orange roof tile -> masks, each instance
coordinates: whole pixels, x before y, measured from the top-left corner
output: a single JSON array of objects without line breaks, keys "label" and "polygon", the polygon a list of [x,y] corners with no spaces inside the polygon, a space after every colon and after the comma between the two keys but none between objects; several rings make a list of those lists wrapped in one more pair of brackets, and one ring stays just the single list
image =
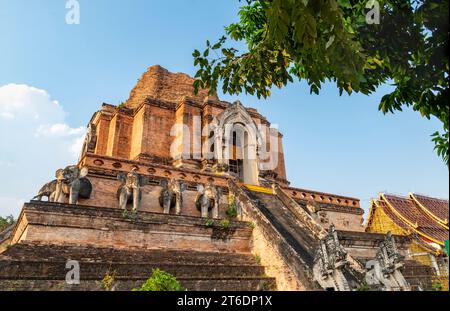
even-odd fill
[{"label": "orange roof tile", "polygon": [[380,198],[377,202],[392,220],[400,226],[405,229],[414,231],[420,235],[421,237],[443,245],[443,241],[449,238],[448,229],[446,229],[435,219],[426,213],[413,199],[387,194],[381,194]]},{"label": "orange roof tile", "polygon": [[447,200],[433,198],[417,194],[412,193],[409,198],[413,199],[418,206],[425,210],[426,213],[431,213],[430,216],[436,218],[436,220],[445,224],[448,226],[449,212],[449,201]]}]

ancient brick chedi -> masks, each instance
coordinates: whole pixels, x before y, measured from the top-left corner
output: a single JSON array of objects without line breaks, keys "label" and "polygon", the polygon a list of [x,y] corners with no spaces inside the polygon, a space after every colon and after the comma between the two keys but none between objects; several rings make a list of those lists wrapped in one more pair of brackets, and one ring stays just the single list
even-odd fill
[{"label": "ancient brick chedi", "polygon": [[[355,290],[368,280],[372,288],[390,290],[410,290],[418,278],[401,274],[415,265],[403,264],[403,257],[409,246],[409,238],[365,232],[362,222],[363,213],[358,199],[292,187],[287,179],[282,141],[284,137],[255,109],[246,107],[238,101],[231,103],[223,101],[204,90],[193,93],[194,79],[182,73],[172,73],[159,66],[151,66],[131,92],[128,100],[118,106],[103,104],[88,123],[86,136],[78,163],[56,171],[55,178],[40,189],[36,197],[24,206],[15,227],[10,229],[0,245],[0,289],[99,289],[99,281],[106,275],[114,275],[114,290],[131,290],[150,276],[152,268],[161,268],[175,275],[188,290],[255,290],[268,289],[291,290]],[[79,264],[79,281],[67,281],[67,262]]]}]

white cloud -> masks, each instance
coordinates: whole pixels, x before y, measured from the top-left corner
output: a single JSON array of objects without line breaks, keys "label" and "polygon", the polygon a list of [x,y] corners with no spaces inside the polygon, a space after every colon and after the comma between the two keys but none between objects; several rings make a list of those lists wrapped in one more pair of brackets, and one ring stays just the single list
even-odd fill
[{"label": "white cloud", "polygon": [[63,109],[56,100],[52,100],[49,94],[44,90],[33,87],[23,84],[8,84],[0,87],[0,114],[4,116],[15,117],[44,116],[48,119],[63,120],[65,116]]},{"label": "white cloud", "polygon": [[0,178],[0,215],[11,213],[18,214],[20,202],[31,199],[44,183],[54,178],[54,173],[57,169],[76,162],[78,158],[85,135],[85,126],[72,127],[68,124],[63,107],[59,102],[53,99],[47,91],[23,84],[9,84],[0,87],[0,175],[8,178]]},{"label": "white cloud", "polygon": [[69,150],[73,156],[79,156],[81,150],[84,142],[84,135],[79,137],[73,141],[69,148]]},{"label": "white cloud", "polygon": [[1,112],[0,115],[1,118],[8,119],[14,119],[14,114],[13,114],[10,112]]},{"label": "white cloud", "polygon": [[8,162],[0,161],[0,168],[3,167],[13,167],[13,164],[10,162]]},{"label": "white cloud", "polygon": [[51,125],[49,124],[39,126],[36,131],[36,136],[40,136],[51,137],[51,136],[58,137],[67,137],[84,135],[85,133],[85,127],[72,128],[67,125],[68,124],[60,123],[59,123]]}]

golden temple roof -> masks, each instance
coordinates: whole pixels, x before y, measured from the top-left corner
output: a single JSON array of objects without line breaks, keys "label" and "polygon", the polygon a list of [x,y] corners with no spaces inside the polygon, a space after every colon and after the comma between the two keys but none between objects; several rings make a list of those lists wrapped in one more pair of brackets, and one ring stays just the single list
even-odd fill
[{"label": "golden temple roof", "polygon": [[406,197],[396,195],[380,193],[378,199],[373,200],[371,210],[368,217],[367,226],[369,227],[372,221],[374,208],[381,208],[388,217],[398,226],[417,237],[423,242],[428,245],[434,243],[443,246],[445,240],[449,239],[448,217],[449,211],[449,201],[411,193]]}]

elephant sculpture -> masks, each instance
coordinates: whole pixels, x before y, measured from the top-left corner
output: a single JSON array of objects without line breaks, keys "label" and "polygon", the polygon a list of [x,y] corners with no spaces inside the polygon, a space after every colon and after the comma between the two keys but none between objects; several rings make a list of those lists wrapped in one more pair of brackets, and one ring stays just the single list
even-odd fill
[{"label": "elephant sculpture", "polygon": [[51,202],[53,201],[53,197],[52,194],[54,194],[56,188],[57,180],[53,180],[43,185],[38,192],[38,194],[31,199],[33,200],[42,201],[42,199],[43,197],[47,197],[47,200]]},{"label": "elephant sculpture", "polygon": [[210,211],[212,218],[219,218],[219,204],[221,195],[221,191],[210,182],[204,186],[201,184],[197,186],[197,192],[198,190],[197,196],[195,201],[197,209],[201,212],[201,217],[206,218],[210,217],[209,216]]},{"label": "elephant sculpture", "polygon": [[137,168],[133,168],[131,172],[127,173],[119,173],[117,177],[122,183],[117,192],[117,196],[119,201],[119,206],[123,211],[124,216],[128,215],[127,214],[127,205],[130,201],[132,204],[132,213],[135,215],[140,208],[142,195],[141,187],[148,183],[148,177],[142,176],[137,173]]},{"label": "elephant sculpture", "polygon": [[164,214],[169,214],[171,209],[175,207],[175,214],[180,215],[181,213],[183,201],[182,193],[186,188],[186,184],[172,178],[173,179],[167,180],[160,181],[163,188],[160,194],[159,201],[161,208],[162,206]]},{"label": "elephant sculpture", "polygon": [[92,186],[90,182],[86,177],[88,173],[88,169],[84,167],[80,169],[76,164],[62,169],[58,169],[55,175],[56,179],[46,184],[40,189],[38,194],[33,198],[41,201],[43,196],[47,196],[49,202],[65,203],[67,195],[69,199],[69,204],[76,204],[79,197],[86,198],[90,198],[92,191]]}]

